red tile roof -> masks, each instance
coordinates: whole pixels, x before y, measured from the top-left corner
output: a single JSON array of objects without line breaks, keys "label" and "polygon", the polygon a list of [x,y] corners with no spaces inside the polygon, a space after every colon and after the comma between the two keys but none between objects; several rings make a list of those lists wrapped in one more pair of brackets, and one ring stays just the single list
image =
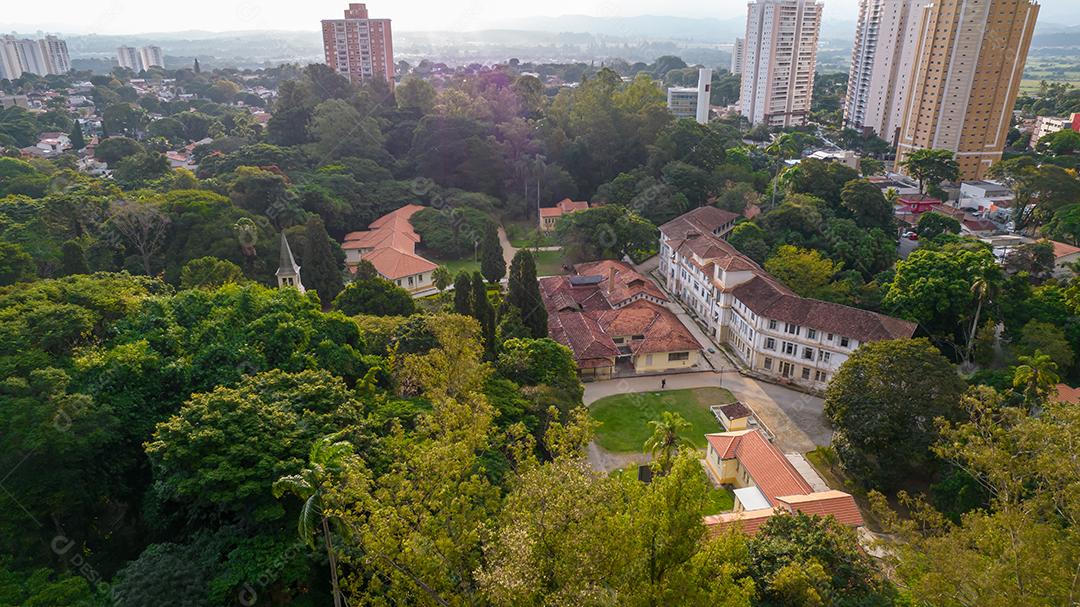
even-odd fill
[{"label": "red tile roof", "polygon": [[704,523],[709,534],[715,536],[732,527],[736,527],[746,534],[752,536],[774,515],[774,511],[769,508],[749,511],[729,512],[704,517]]},{"label": "red tile roof", "polygon": [[[611,260],[577,265],[578,275],[546,277],[539,280],[541,294],[548,313],[550,337],[571,348],[579,368],[587,368],[612,365],[621,347],[633,355],[698,350],[701,346],[673,312],[651,300],[667,301],[666,296],[651,280],[635,271],[627,264]],[[617,345],[614,341],[615,336],[632,338]],[[631,339],[638,334],[642,339]]]},{"label": "red tile roof", "polygon": [[420,242],[420,237],[415,231],[410,220],[415,213],[426,207],[410,203],[373,221],[369,226],[369,230],[351,232],[346,235],[342,246],[342,250],[368,250],[362,254],[362,259],[371,262],[384,278],[394,280],[434,270],[435,264],[415,254],[416,244]]},{"label": "red tile roof", "polygon": [[1065,384],[1058,384],[1056,387],[1056,394],[1050,398],[1052,401],[1063,403],[1080,403],[1080,388],[1073,388]]},{"label": "red tile roof", "polygon": [[1077,253],[1080,253],[1080,248],[1068,244],[1055,241],[1051,241],[1053,248],[1053,252],[1055,259],[1056,259]]},{"label": "red tile roof", "polygon": [[778,497],[777,500],[781,506],[790,512],[801,512],[808,515],[833,516],[842,524],[858,527],[864,525],[864,520],[854,499],[850,494],[834,490],[811,493],[807,495],[795,495]]},{"label": "red tile roof", "polygon": [[732,223],[739,218],[738,214],[727,211],[711,206],[703,206],[692,210],[660,226],[661,231],[670,238],[685,239],[687,235],[693,232],[715,234],[725,226]]},{"label": "red tile roof", "polygon": [[382,276],[390,280],[395,280],[425,272],[433,271],[437,265],[419,256],[392,248],[378,248],[364,255],[363,259],[369,261]]},{"label": "red tile roof", "polygon": [[749,430],[741,433],[736,438],[736,444],[734,448],[734,456],[753,479],[755,485],[772,505],[777,505],[776,497],[797,494],[806,494],[812,492],[812,488],[781,452],[757,430]]},{"label": "red tile roof", "polygon": [[554,207],[540,208],[539,211],[540,217],[557,217],[578,211],[587,210],[589,207],[589,201],[574,201],[567,198],[558,202]]}]

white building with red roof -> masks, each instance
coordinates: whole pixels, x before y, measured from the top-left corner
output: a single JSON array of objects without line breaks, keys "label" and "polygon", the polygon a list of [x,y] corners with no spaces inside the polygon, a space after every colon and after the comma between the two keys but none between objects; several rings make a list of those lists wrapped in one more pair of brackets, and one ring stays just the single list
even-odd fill
[{"label": "white building with red roof", "polygon": [[567,198],[560,201],[553,207],[539,208],[539,229],[542,231],[553,231],[559,219],[563,216],[571,213],[588,209],[590,205],[588,201],[575,201]]},{"label": "white building with red roof", "polygon": [[666,289],[682,302],[697,319],[711,339],[727,346],[741,364],[758,374],[816,389],[823,389],[837,369],[861,343],[880,340],[910,338],[917,327],[914,323],[856,308],[799,296],[723,239],[734,224],[737,215],[712,207],[701,207],[660,226],[659,267]]},{"label": "white building with red roof", "polygon": [[354,273],[360,261],[365,260],[371,263],[382,277],[405,289],[414,295],[427,294],[435,289],[433,273],[438,265],[416,254],[415,247],[420,241],[420,237],[411,224],[411,216],[425,207],[411,203],[371,222],[368,230],[351,232],[346,235],[342,247],[346,254],[346,267]]},{"label": "white building with red roof", "polygon": [[1059,278],[1066,278],[1074,274],[1072,267],[1077,261],[1080,261],[1080,248],[1069,244],[1056,241],[1050,241],[1053,247],[1054,263],[1053,276]]},{"label": "white building with red roof", "polygon": [[757,430],[742,430],[706,435],[707,442],[705,467],[715,483],[734,486],[735,502],[734,511],[705,517],[705,525],[714,533],[736,525],[751,536],[771,517],[779,513],[802,512],[809,515],[833,516],[841,523],[853,527],[863,526],[864,522],[854,498],[849,494],[834,490],[816,491],[780,451]]}]

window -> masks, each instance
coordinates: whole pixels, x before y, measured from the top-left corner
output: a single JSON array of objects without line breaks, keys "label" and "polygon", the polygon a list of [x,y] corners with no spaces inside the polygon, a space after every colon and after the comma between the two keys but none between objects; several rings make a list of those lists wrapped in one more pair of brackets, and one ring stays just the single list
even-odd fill
[{"label": "window", "polygon": [[824,371],[815,371],[815,381],[820,382],[826,382],[828,377]]},{"label": "window", "polygon": [[803,380],[809,380],[810,378],[810,368],[806,367],[802,367],[802,373],[801,375]]},{"label": "window", "polygon": [[642,334],[632,335],[632,340],[644,340],[645,338],[646,337]]},{"label": "window", "polygon": [[823,352],[822,359],[826,363],[830,362],[831,357],[831,353],[829,352]]},{"label": "window", "polygon": [[764,360],[764,365],[763,365],[766,370],[771,370],[772,368],[773,363],[773,359],[767,356]]},{"label": "window", "polygon": [[814,329],[808,328],[806,333],[806,337],[809,339],[815,339],[816,337],[816,330]]},{"label": "window", "polygon": [[653,363],[653,355],[651,354],[647,354],[646,357],[646,365],[651,366]]},{"label": "window", "polygon": [[783,350],[784,354],[791,355],[795,355],[796,351],[795,345],[789,342],[783,342]]},{"label": "window", "polygon": [[777,321],[773,320],[769,320],[768,327],[771,330],[776,330],[777,328]]},{"label": "window", "polygon": [[617,344],[621,344],[625,341],[623,337],[613,337],[613,342]]},{"label": "window", "polygon": [[803,359],[808,360],[814,360],[814,352],[813,348],[804,347],[803,352]]},{"label": "window", "polygon": [[798,335],[799,331],[799,326],[789,323],[785,323],[785,333],[791,334]]},{"label": "window", "polygon": [[683,361],[687,361],[689,358],[689,352],[674,352],[668,354],[668,362]]},{"label": "window", "polygon": [[833,339],[833,335],[832,333],[828,333],[826,339],[831,342]]},{"label": "window", "polygon": [[794,367],[792,364],[785,361],[780,361],[780,370],[782,377],[786,378],[790,378],[792,376]]},{"label": "window", "polygon": [[849,340],[847,337],[841,336],[840,339],[840,346],[845,348],[849,346]]},{"label": "window", "polygon": [[766,338],[765,343],[765,349],[772,350],[776,350],[776,339],[769,337],[771,338]]}]

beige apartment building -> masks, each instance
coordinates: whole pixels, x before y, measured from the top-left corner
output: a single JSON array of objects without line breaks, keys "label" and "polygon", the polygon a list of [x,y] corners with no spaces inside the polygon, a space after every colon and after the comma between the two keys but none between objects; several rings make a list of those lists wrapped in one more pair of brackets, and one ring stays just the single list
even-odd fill
[{"label": "beige apartment building", "polygon": [[845,126],[863,132],[872,132],[896,146],[905,103],[910,88],[916,50],[922,33],[922,20],[925,16],[930,0],[860,0],[858,21],[853,48],[848,90],[844,108]]},{"label": "beige apartment building", "polygon": [[1039,8],[1034,0],[940,0],[923,9],[922,29],[915,55],[911,90],[905,105],[896,158],[901,163],[913,150],[933,148],[953,150],[959,163],[961,180],[981,180],[989,167],[1001,158]]},{"label": "beige apartment building", "polygon": [[813,0],[756,0],[748,4],[746,32],[742,50],[740,113],[755,125],[763,123],[772,127],[787,127],[805,124],[810,111],[815,72],[818,41],[821,23],[822,4]]}]

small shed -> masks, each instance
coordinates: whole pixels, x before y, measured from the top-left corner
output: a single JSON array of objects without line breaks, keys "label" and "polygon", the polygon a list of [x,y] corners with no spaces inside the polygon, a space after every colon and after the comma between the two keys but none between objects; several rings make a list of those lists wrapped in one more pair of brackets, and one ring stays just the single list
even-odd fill
[{"label": "small shed", "polygon": [[726,431],[735,431],[747,429],[752,412],[749,407],[740,402],[717,406],[712,408],[718,419]]}]

